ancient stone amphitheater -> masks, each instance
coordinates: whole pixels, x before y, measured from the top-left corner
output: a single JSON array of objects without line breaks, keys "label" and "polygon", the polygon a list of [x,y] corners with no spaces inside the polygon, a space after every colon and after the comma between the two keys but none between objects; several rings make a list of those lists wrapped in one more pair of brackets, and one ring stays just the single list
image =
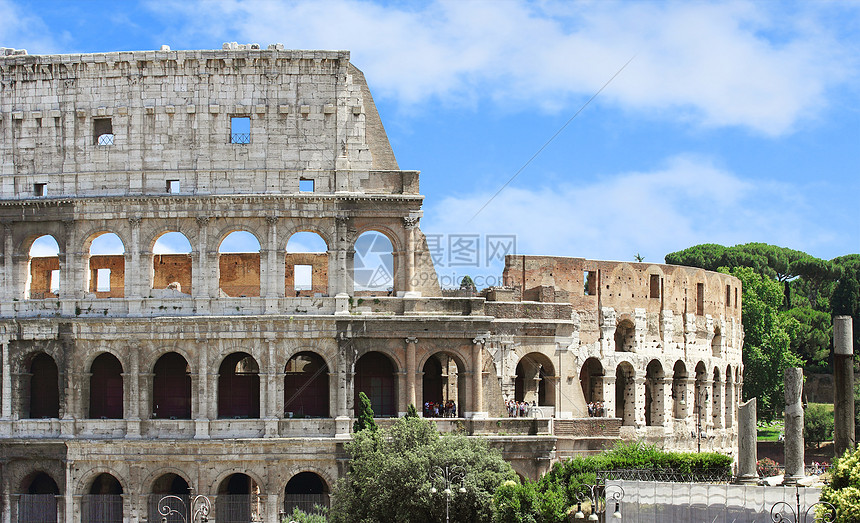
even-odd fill
[{"label": "ancient stone amphitheater", "polygon": [[[126,52],[80,55],[35,56],[4,48],[0,59],[0,213],[2,228],[0,475],[1,521],[160,522],[156,501],[166,495],[207,494],[213,501],[212,521],[276,521],[283,511],[327,502],[331,486],[345,471],[343,444],[349,439],[358,391],[366,391],[383,426],[414,404],[456,402],[457,415],[436,420],[441,431],[461,431],[490,440],[524,477],[539,477],[556,459],[594,451],[619,439],[642,439],[676,449],[716,449],[733,455],[737,448],[736,414],[742,382],[740,281],[727,275],[674,266],[511,254],[505,258],[504,285],[473,293],[440,290],[427,240],[420,228],[422,209],[418,171],[400,170],[365,80],[344,51],[302,51],[229,45],[222,50]],[[506,400],[529,402],[526,416],[508,417]]]}]

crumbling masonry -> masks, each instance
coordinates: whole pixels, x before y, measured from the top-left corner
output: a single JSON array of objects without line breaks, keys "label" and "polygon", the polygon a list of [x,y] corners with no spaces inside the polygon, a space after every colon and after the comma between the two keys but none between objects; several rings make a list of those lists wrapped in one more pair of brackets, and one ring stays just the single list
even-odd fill
[{"label": "crumbling masonry", "polygon": [[[214,521],[277,521],[280,511],[327,502],[331,486],[344,472],[343,442],[349,438],[357,391],[367,391],[383,426],[414,402],[456,400],[459,417],[437,419],[439,428],[488,438],[523,476],[538,477],[557,459],[595,450],[618,439],[640,438],[676,449],[704,448],[737,453],[737,408],[742,383],[740,282],[731,276],[676,266],[509,254],[503,276],[506,285],[466,296],[441,291],[420,223],[419,172],[399,169],[362,73],[349,62],[349,53],[227,45],[223,50],[130,52],[36,57],[6,50],[0,58],[0,247],[0,349],[0,494],[3,523],[47,518],[65,522],[159,521],[155,503],[164,494],[206,494],[214,500]],[[381,285],[359,244],[371,232],[381,233],[393,271]],[[300,234],[325,244],[315,252],[288,252],[288,242]],[[535,402],[527,418],[506,418],[505,399]],[[235,233],[243,233],[252,247],[237,250],[224,247]],[[587,403],[602,403],[604,417],[588,417]],[[161,250],[159,241],[169,236],[186,247]],[[105,237],[114,240],[115,253],[95,249]],[[46,254],[32,247],[54,243],[56,252]]]}]

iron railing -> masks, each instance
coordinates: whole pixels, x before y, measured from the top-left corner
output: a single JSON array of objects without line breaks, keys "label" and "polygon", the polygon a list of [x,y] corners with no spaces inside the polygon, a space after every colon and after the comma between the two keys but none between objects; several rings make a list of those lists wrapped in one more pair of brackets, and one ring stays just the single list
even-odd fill
[{"label": "iron railing", "polygon": [[641,481],[703,483],[728,483],[731,479],[731,472],[705,469],[700,469],[688,471],[681,471],[673,469],[618,469],[600,471],[596,473],[598,484],[610,480]]},{"label": "iron railing", "polygon": [[18,522],[25,523],[57,523],[57,497],[52,494],[21,494],[18,500]]},{"label": "iron railing", "polygon": [[251,140],[251,133],[231,133],[231,144],[249,144]]},{"label": "iron railing", "polygon": [[122,523],[123,519],[123,501],[121,495],[83,495],[81,501],[82,520],[91,523]]},{"label": "iron railing", "polygon": [[[190,496],[186,495],[177,495],[175,500],[172,496],[167,498],[161,506],[168,506],[177,512],[165,517],[167,523],[185,523],[182,516],[185,514],[190,502]],[[164,521],[159,511],[160,505],[160,501],[165,497],[165,494],[154,494],[149,496],[148,505],[148,521],[153,522],[159,522]]]},{"label": "iron railing", "polygon": [[329,495],[324,494],[285,494],[284,505],[284,509],[288,517],[293,511],[295,507],[308,514],[321,512],[329,506]]},{"label": "iron railing", "polygon": [[114,141],[115,137],[114,134],[103,134],[98,136],[97,143],[100,146],[107,146],[114,145]]}]

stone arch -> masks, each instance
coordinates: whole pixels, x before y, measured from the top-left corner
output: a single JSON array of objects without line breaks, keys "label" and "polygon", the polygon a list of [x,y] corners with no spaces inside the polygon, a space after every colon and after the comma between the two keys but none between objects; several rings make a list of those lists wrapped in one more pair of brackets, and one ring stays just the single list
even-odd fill
[{"label": "stone arch", "polygon": [[675,363],[673,369],[672,397],[673,401],[673,414],[675,419],[687,419],[687,387],[688,373],[684,361],[679,359]]},{"label": "stone arch", "polygon": [[364,392],[369,397],[375,417],[389,417],[397,415],[398,401],[398,384],[396,376],[399,369],[396,363],[388,354],[377,351],[368,351],[357,359],[355,365],[354,398],[355,411],[357,416],[360,403],[358,398],[359,392]]},{"label": "stone arch", "polygon": [[644,408],[646,426],[660,426],[664,425],[663,415],[665,398],[664,397],[663,386],[664,374],[663,367],[660,361],[656,359],[652,359],[646,367]]},{"label": "stone arch", "polygon": [[331,227],[323,227],[321,223],[299,220],[294,222],[285,232],[283,236],[287,239],[284,245],[285,250],[288,245],[290,240],[295,234],[305,232],[314,234],[320,237],[328,249],[332,249],[334,233]]},{"label": "stone arch", "polygon": [[74,487],[74,491],[76,495],[81,494],[85,494],[91,490],[97,479],[101,476],[109,476],[117,482],[123,494],[129,492],[128,481],[118,471],[111,467],[102,465],[93,466],[93,467],[79,475]]},{"label": "stone arch", "polygon": [[635,352],[635,325],[630,316],[625,314],[619,317],[616,327],[614,337],[616,352]]},{"label": "stone arch", "polygon": [[[159,475],[152,480],[150,491],[151,493],[148,497],[148,520],[153,522],[164,521],[159,512],[159,507],[170,507],[184,514],[190,500],[191,485],[186,476],[178,470],[171,468],[159,470]],[[174,516],[168,516],[165,520],[169,523],[183,523],[182,517]],[[163,497],[166,496],[176,496],[179,500]]]},{"label": "stone arch", "polygon": [[218,370],[218,392],[217,396],[218,418],[250,418],[255,419],[260,417],[260,367],[255,358],[246,352],[235,352],[230,354],[222,360]]},{"label": "stone arch", "polygon": [[[428,353],[418,366],[422,373],[422,395],[420,404],[415,407],[422,409],[425,417],[439,417],[456,414],[463,418],[463,411],[466,387],[466,372],[467,366],[461,356],[455,352],[447,350],[436,350]],[[444,408],[449,405],[449,401],[453,403],[453,410]],[[441,407],[437,411],[428,402]]]},{"label": "stone arch", "polygon": [[123,523],[123,496],[124,490],[118,479],[109,473],[101,473],[94,477],[90,483],[90,487],[81,498],[81,523]]},{"label": "stone arch", "polygon": [[[219,235],[218,248],[218,283],[220,291],[225,297],[260,297],[262,262],[261,255],[263,242],[259,241],[261,237],[246,229],[236,227],[232,227]],[[257,243],[254,251],[253,240]]]},{"label": "stone arch", "polygon": [[217,496],[215,502],[215,519],[220,523],[245,523],[251,521],[259,521],[264,511],[263,493],[260,480],[252,476],[248,471],[231,473],[225,477],[218,483]]},{"label": "stone arch", "polygon": [[153,365],[152,400],[153,418],[186,419],[191,419],[192,394],[191,379],[191,369],[189,361],[179,352],[172,351],[162,354]]},{"label": "stone arch", "polygon": [[322,356],[312,351],[302,351],[293,355],[288,361],[284,369],[284,407],[285,417],[291,417],[295,413],[311,417],[330,417],[330,368]]},{"label": "stone arch", "polygon": [[21,493],[18,497],[17,512],[19,522],[58,521],[58,498],[61,493],[58,482],[48,473],[41,470],[36,470],[27,475],[23,480],[21,486]]},{"label": "stone arch", "polygon": [[603,409],[604,395],[604,390],[603,386],[604,382],[605,374],[603,366],[599,359],[595,357],[590,357],[586,359],[581,368],[579,376],[580,384],[586,404],[592,406],[589,410],[589,415],[598,415],[599,411]]},{"label": "stone arch", "polygon": [[355,295],[394,295],[399,289],[399,266],[397,257],[395,253],[403,251],[399,247],[397,235],[385,227],[375,226],[366,228],[358,233],[352,245],[353,256],[352,273],[353,286]]},{"label": "stone arch", "polygon": [[193,260],[195,253],[191,241],[187,235],[177,230],[167,229],[158,232],[151,240],[149,250],[152,254],[150,260],[149,287],[154,290],[169,289],[171,293],[180,292],[187,295],[191,295],[194,279]]},{"label": "stone arch", "polygon": [[635,408],[636,404],[635,391],[635,371],[632,365],[626,361],[621,361],[616,368],[615,395],[615,417],[622,419],[622,426],[636,426]]},{"label": "stone arch", "polygon": [[92,419],[123,419],[123,367],[118,358],[109,352],[103,352],[94,358],[90,366],[88,417]]},{"label": "stone arch", "polygon": [[87,235],[83,245],[83,251],[86,257],[87,270],[84,283],[86,292],[90,293],[97,298],[123,298],[125,294],[125,263],[126,243],[118,233],[108,229],[99,229]]},{"label": "stone arch", "polygon": [[317,505],[327,508],[329,506],[330,486],[321,475],[313,471],[302,471],[293,475],[287,483],[284,489],[284,509],[287,514],[291,514],[296,507],[306,513],[313,513]]},{"label": "stone arch", "polygon": [[39,351],[29,356],[27,365],[29,382],[27,387],[28,393],[28,401],[27,418],[59,418],[60,404],[60,396],[59,369],[54,358],[45,352]]},{"label": "stone arch", "polygon": [[536,402],[537,406],[555,406],[555,381],[556,375],[553,363],[547,356],[539,352],[529,352],[521,357],[516,365],[515,396],[516,401]]},{"label": "stone arch", "polygon": [[28,240],[27,255],[27,277],[23,288],[27,299],[54,299],[58,298],[63,284],[62,279],[62,269],[65,263],[56,237],[50,234],[45,234]]},{"label": "stone arch", "polygon": [[311,296],[328,294],[329,284],[329,257],[330,243],[320,234],[313,230],[301,229],[293,232],[287,240],[285,258],[285,293],[287,297],[294,296]]}]

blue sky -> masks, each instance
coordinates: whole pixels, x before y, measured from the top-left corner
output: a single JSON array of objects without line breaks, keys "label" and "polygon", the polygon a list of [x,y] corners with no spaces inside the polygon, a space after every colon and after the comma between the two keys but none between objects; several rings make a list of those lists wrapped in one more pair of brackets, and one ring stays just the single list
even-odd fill
[{"label": "blue sky", "polygon": [[[0,46],[26,48],[32,54],[157,49],[164,43],[174,49],[220,48],[223,42],[282,43],[288,48],[350,49],[353,63],[365,72],[401,168],[422,170],[421,189],[426,198],[421,229],[444,243],[477,234],[484,249],[487,237],[515,237],[518,252],[632,261],[637,252],[647,261],[662,262],[664,254],[700,243],[734,244],[757,241],[795,248],[826,259],[860,250],[860,2],[520,2],[516,1],[374,2],[341,0],[281,2],[249,1],[31,2],[0,0]],[[476,217],[475,213],[632,57],[632,62]],[[450,267],[443,253],[439,275],[500,274],[498,261],[487,266],[484,251],[479,267]]]}]

